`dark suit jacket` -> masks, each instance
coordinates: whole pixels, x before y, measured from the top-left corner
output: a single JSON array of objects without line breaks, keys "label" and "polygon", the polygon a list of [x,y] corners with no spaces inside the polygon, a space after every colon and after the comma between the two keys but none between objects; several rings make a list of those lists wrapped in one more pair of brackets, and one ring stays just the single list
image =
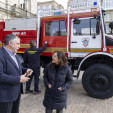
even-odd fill
[{"label": "dark suit jacket", "polygon": [[4,48],[1,48],[0,51],[0,102],[10,102],[15,101],[18,97],[18,96],[20,93],[21,88],[20,87],[20,75],[22,75],[22,71],[25,72],[26,72],[27,69],[22,67],[18,56],[16,54],[17,61],[19,65],[19,69],[16,64]]}]

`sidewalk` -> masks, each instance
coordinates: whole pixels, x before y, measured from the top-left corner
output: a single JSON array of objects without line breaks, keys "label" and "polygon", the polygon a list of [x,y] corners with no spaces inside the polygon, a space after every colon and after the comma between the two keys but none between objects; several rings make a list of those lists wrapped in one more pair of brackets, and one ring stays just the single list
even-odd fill
[{"label": "sidewalk", "polygon": [[[84,90],[81,83],[81,79],[78,79],[78,80],[74,78],[73,84],[72,85],[68,92],[68,103],[66,111],[64,108],[64,113],[113,113],[113,96],[112,98],[103,100],[99,99],[93,98],[87,95],[87,94]],[[20,105],[20,113],[45,113],[45,109],[42,103],[43,103],[44,94],[44,90],[45,88],[43,82],[43,75],[41,72],[40,84],[39,86],[41,90],[41,94],[39,95],[27,94],[23,94],[22,97]],[[31,89],[33,89],[33,82],[32,85]],[[25,85],[24,83],[24,87],[25,89]]]}]

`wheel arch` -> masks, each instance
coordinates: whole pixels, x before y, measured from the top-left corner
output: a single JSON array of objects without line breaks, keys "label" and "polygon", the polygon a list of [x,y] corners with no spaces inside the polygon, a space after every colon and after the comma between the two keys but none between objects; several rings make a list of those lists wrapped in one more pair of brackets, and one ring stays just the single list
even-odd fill
[{"label": "wheel arch", "polygon": [[93,53],[87,56],[80,62],[77,72],[77,79],[79,77],[80,71],[81,70],[85,70],[90,66],[96,63],[103,63],[109,65],[113,67],[113,55],[112,55],[108,53],[100,52],[95,52],[97,53]]}]

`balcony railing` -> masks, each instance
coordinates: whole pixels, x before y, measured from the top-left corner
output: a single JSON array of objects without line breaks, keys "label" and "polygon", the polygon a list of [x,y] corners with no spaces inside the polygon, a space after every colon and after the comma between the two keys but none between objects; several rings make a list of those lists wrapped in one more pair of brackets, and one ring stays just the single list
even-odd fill
[{"label": "balcony railing", "polygon": [[0,2],[0,11],[2,11],[8,14],[9,14],[14,17],[27,17],[34,16],[36,15],[28,11],[16,6],[16,5],[11,6],[11,5],[3,3],[4,2]]}]

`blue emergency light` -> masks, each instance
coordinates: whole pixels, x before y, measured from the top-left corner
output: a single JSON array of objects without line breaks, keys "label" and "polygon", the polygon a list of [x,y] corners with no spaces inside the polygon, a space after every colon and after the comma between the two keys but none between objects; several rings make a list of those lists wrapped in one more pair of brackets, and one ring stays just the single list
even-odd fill
[{"label": "blue emergency light", "polygon": [[94,2],[93,4],[94,6],[97,5],[97,2]]}]

